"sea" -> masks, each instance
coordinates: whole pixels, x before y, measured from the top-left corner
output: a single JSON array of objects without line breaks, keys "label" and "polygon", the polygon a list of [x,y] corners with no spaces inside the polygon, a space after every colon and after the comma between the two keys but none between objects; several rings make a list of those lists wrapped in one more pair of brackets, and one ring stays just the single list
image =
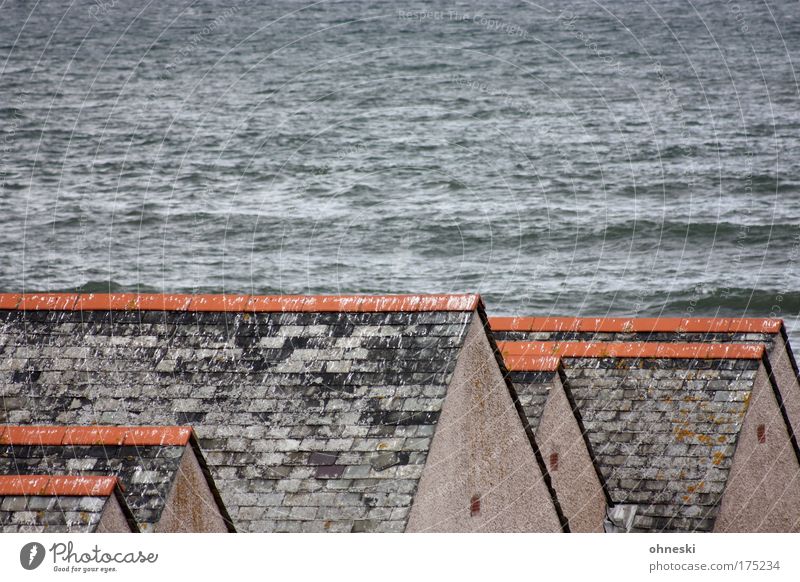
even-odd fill
[{"label": "sea", "polygon": [[55,1],[0,1],[0,291],[183,292],[294,294],[479,292],[491,315],[782,317],[800,346],[800,12],[796,1],[663,0],[439,2],[195,0],[157,1],[91,0]]}]

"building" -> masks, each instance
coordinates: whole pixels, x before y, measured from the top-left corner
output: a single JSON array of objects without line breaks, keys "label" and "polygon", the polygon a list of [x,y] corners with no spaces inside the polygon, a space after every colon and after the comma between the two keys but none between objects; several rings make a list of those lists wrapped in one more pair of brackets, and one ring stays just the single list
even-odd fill
[{"label": "building", "polygon": [[126,505],[116,477],[42,476],[23,475],[19,476],[0,475],[0,533],[130,533],[139,531],[132,515]]},{"label": "building", "polygon": [[225,510],[192,431],[189,427],[14,426],[0,426],[0,475],[46,475],[55,474],[89,476],[113,476],[119,479],[126,502],[142,532],[218,532],[235,531]]},{"label": "building", "polygon": [[[609,513],[609,531],[678,531],[777,532],[800,531],[800,457],[781,407],[775,379],[769,373],[764,345],[585,342],[506,342],[499,344],[511,370],[525,368],[524,360],[544,357],[560,357],[568,387],[572,393],[614,506]],[[524,391],[524,376],[512,370],[511,377],[518,389]]]},{"label": "building", "polygon": [[765,346],[767,371],[773,375],[795,439],[800,432],[800,373],[790,345],[784,322],[779,319],[735,318],[584,318],[562,317],[492,317],[490,323],[494,336],[499,341],[562,341],[615,342],[708,343],[726,344],[731,343],[761,344]]},{"label": "building", "polygon": [[505,362],[521,405],[546,463],[552,484],[572,532],[602,532],[608,509],[612,504],[610,496],[606,488],[575,401],[567,386],[563,368],[558,357],[517,358],[507,357]]},{"label": "building", "polygon": [[21,425],[192,425],[222,499],[238,531],[262,532],[387,531],[568,531],[568,527],[550,483],[545,464],[503,372],[502,360],[491,337],[480,297],[473,295],[394,296],[276,296],[7,294],[0,296],[0,365],[1,423]]}]

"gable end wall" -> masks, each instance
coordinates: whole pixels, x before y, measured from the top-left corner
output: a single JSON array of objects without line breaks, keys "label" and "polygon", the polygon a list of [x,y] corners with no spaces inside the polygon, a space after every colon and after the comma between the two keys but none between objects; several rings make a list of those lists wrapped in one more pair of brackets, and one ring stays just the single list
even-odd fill
[{"label": "gable end wall", "polygon": [[478,313],[472,320],[450,384],[412,508],[406,532],[562,532],[562,525],[534,452],[500,369]]},{"label": "gable end wall", "polygon": [[[800,465],[791,442],[785,420],[779,408],[768,374],[762,362],[758,371],[754,387],[738,440],[731,470],[714,527],[714,532],[800,532]],[[765,443],[760,443],[758,439],[758,428],[764,424]]]},{"label": "gable end wall", "polygon": [[568,520],[571,532],[603,532],[603,523],[606,516],[607,502],[603,487],[559,375],[555,374],[552,384],[536,434],[536,440],[547,463],[551,461],[553,452],[558,454],[558,466],[556,471],[549,464],[548,469],[551,480],[562,508]]}]

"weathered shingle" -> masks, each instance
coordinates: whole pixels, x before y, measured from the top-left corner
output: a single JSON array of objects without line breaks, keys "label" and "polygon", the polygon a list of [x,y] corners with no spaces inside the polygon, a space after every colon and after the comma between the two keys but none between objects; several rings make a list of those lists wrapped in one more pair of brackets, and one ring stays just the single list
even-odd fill
[{"label": "weathered shingle", "polygon": [[[123,487],[125,499],[141,529],[149,531],[157,527],[179,478],[182,464],[192,436],[191,427],[67,427],[43,426],[0,426],[0,475],[52,475],[113,476],[118,478]],[[213,496],[216,491],[212,481],[206,485]],[[194,494],[198,500],[206,491],[198,490]],[[219,511],[225,516],[223,507]],[[184,471],[191,470],[184,465]]]},{"label": "weathered shingle", "polygon": [[511,317],[495,317],[490,320],[494,335],[499,341],[602,342],[634,342],[727,344],[758,344],[764,346],[770,371],[773,375],[796,445],[800,431],[800,374],[783,321],[778,319],[738,318],[629,318]]},{"label": "weathered shingle", "polygon": [[32,308],[44,301],[46,309],[0,311],[3,358],[0,364],[1,421],[6,423],[135,424],[193,424],[227,509],[240,531],[403,531],[453,370],[473,314],[475,297],[399,301],[373,304],[353,299],[354,312],[326,302],[293,304],[281,302],[281,311],[199,311],[191,309],[192,300],[174,299],[182,310],[52,310],[53,302],[76,304],[77,298],[27,301]]},{"label": "weathered shingle", "polygon": [[[22,474],[14,476],[0,475],[0,531],[8,533],[21,532],[54,533],[89,533],[103,530],[103,524],[121,526],[121,530],[138,531],[124,505],[116,478],[111,477],[39,476]],[[106,517],[109,505],[119,503],[120,520]]]},{"label": "weathered shingle", "polygon": [[[547,343],[506,343],[501,346],[509,355],[512,380],[523,394],[531,381],[536,392],[538,375],[514,371],[513,357],[560,353],[569,387],[578,407],[590,442],[614,504],[633,504],[637,506],[634,529],[640,531],[710,531],[713,527],[730,469],[735,448],[761,361],[755,351],[729,346],[726,358],[704,359],[654,357],[656,345],[648,344],[645,357],[630,357],[636,350],[634,344],[604,346],[605,353],[600,353],[600,347],[585,344],[554,347]],[[671,346],[668,351],[691,351],[691,346]]]}]

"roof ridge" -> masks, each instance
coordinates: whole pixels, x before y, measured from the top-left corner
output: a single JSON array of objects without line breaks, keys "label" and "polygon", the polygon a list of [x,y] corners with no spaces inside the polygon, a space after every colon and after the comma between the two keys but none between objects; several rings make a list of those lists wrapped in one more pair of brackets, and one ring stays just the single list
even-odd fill
[{"label": "roof ridge", "polygon": [[32,475],[0,475],[0,495],[13,496],[95,496],[104,497],[109,496],[118,485],[118,478],[114,476]]},{"label": "roof ridge", "polygon": [[769,318],[644,318],[607,317],[492,317],[489,322],[493,331],[546,332],[570,331],[579,332],[611,333],[778,333],[783,325],[783,319]]},{"label": "roof ridge", "polygon": [[215,294],[142,294],[132,293],[90,294],[67,293],[2,293],[0,297],[0,310],[100,311],[180,311],[251,312],[357,312],[474,311],[480,304],[480,294],[334,295],[279,295]]},{"label": "roof ridge", "polygon": [[558,370],[561,360],[559,356],[543,356],[509,355],[504,357],[505,367],[511,372],[534,372],[541,371],[553,372]]},{"label": "roof ridge", "polygon": [[184,426],[61,426],[40,425],[3,425],[0,435],[0,445],[79,446],[95,445],[112,446],[184,446],[188,443],[193,431],[192,427]]},{"label": "roof ridge", "polygon": [[652,358],[675,359],[762,359],[766,347],[760,344],[675,343],[643,342],[618,342],[542,341],[533,342],[515,341],[506,341],[497,343],[505,359],[510,356],[544,356],[600,358]]}]

